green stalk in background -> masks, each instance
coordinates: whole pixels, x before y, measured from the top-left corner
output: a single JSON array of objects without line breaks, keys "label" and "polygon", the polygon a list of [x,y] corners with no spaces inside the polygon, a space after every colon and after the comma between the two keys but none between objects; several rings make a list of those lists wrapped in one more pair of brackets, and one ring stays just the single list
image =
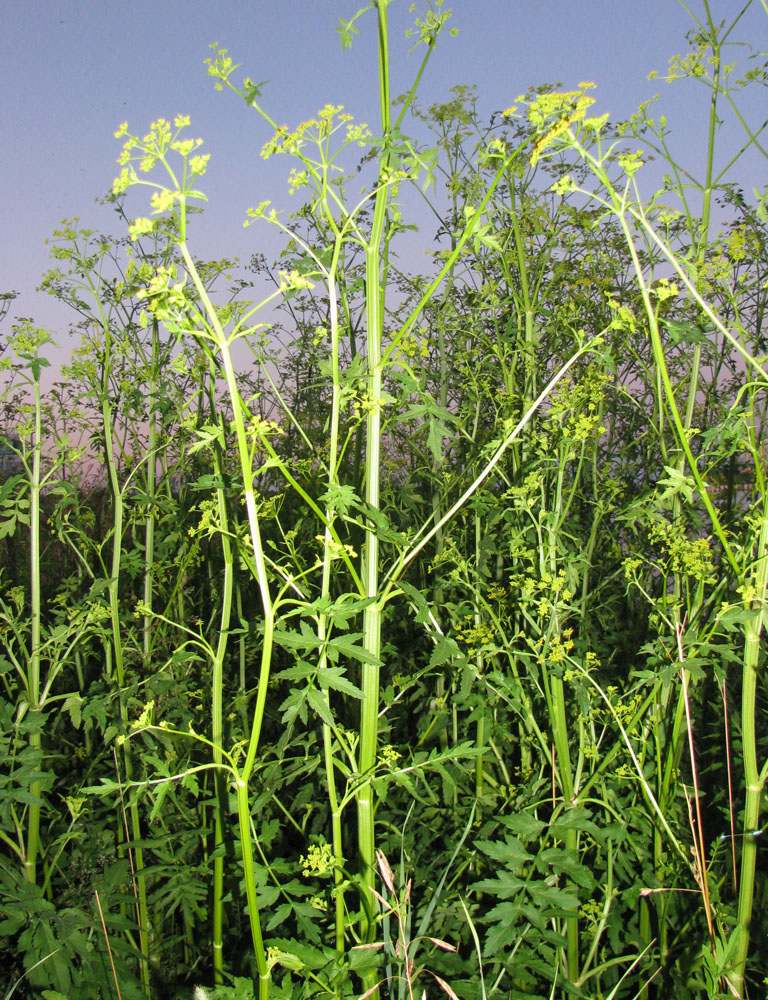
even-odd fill
[{"label": "green stalk in background", "polygon": [[213,762],[216,766],[214,773],[215,802],[214,809],[214,853],[212,916],[212,941],[214,980],[217,984],[224,982],[223,942],[224,892],[224,840],[226,792],[221,769],[223,761],[223,709],[224,665],[227,652],[233,599],[235,553],[233,551],[224,484],[223,445],[226,441],[224,414],[215,410],[216,368],[213,358],[209,357],[207,391],[211,422],[218,421],[219,439],[214,443],[213,455],[217,508],[224,568],[221,584],[221,601],[217,643],[212,664],[211,689],[211,737]]},{"label": "green stalk in background", "polygon": [[[30,499],[30,640],[29,683],[30,709],[34,711],[40,709],[40,649],[41,627],[40,574],[40,508],[42,427],[39,370],[39,362],[33,374],[34,406],[34,425],[31,475],[29,483]],[[37,780],[31,784],[30,792],[37,799],[30,805],[25,866],[30,883],[36,882],[36,867],[39,848],[41,801],[41,782]],[[38,729],[30,734],[30,748],[36,751],[41,750],[41,733]]]},{"label": "green stalk in background", "polygon": [[[25,455],[25,464],[28,475],[30,554],[30,634],[26,685],[30,712],[41,711],[41,651],[40,534],[41,453],[42,445],[42,404],[40,390],[40,375],[42,367],[48,363],[39,354],[40,346],[51,341],[46,331],[27,329],[25,337],[20,330],[15,336],[17,354],[30,368],[30,383],[33,393],[33,421],[31,439],[31,468]],[[27,880],[34,884],[37,879],[37,862],[40,849],[40,833],[42,781],[38,778],[31,783],[30,793],[33,798],[28,808],[27,833],[24,854],[24,868]],[[35,755],[40,754],[42,747],[42,727],[34,727],[29,736],[29,746]]]},{"label": "green stalk in background", "polygon": [[[44,284],[50,292],[71,305],[86,321],[102,332],[95,358],[82,368],[89,382],[86,392],[96,400],[101,422],[102,458],[108,490],[112,501],[112,526],[97,550],[106,585],[109,613],[109,638],[102,632],[106,676],[116,688],[121,724],[125,732],[129,722],[127,699],[130,682],[126,674],[124,612],[120,591],[123,573],[126,520],[125,490],[134,475],[138,477],[143,464],[146,473],[142,594],[145,599],[142,621],[140,657],[146,665],[150,661],[155,640],[151,622],[154,587],[157,471],[158,453],[163,451],[166,444],[159,445],[157,429],[161,383],[160,374],[168,359],[168,350],[161,347],[158,324],[151,326],[149,345],[140,342],[138,320],[131,310],[138,275],[154,261],[161,269],[168,264],[168,247],[155,244],[153,257],[141,249],[139,266],[132,260],[116,285],[105,276],[108,264],[121,265],[113,256],[109,242],[92,240],[90,230],[76,230],[67,222],[55,234],[57,239],[56,258],[69,261],[70,269],[68,277],[56,269],[48,273]],[[117,388],[126,376],[121,364],[131,346],[149,383],[148,453],[131,459],[135,464],[122,484],[117,455],[125,453],[118,426],[120,417]],[[145,995],[149,994],[149,950],[150,920],[138,800],[132,790],[127,805],[130,826],[129,837],[138,845],[131,848],[138,899],[140,974]],[[126,778],[129,786],[134,776],[133,752],[129,740],[121,744]],[[118,824],[119,840],[123,839],[123,823]]]},{"label": "green stalk in background", "polygon": [[156,320],[151,329],[150,359],[147,386],[148,421],[145,494],[146,512],[144,548],[144,573],[143,602],[145,609],[142,625],[142,643],[145,672],[149,669],[151,646],[151,614],[153,603],[154,577],[154,551],[156,520],[155,504],[157,472],[157,452],[158,428],[157,397],[158,381],[161,374],[160,367],[159,330]]},{"label": "green stalk in background", "polygon": [[[121,574],[124,511],[123,488],[120,483],[115,456],[113,413],[110,391],[112,344],[111,324],[104,313],[102,304],[94,289],[94,295],[100,316],[103,336],[103,350],[100,400],[104,441],[103,457],[113,504],[112,554],[107,585],[112,643],[107,648],[107,675],[113,670],[117,686],[121,723],[126,730],[129,722],[125,694],[126,683],[119,589]],[[145,996],[150,997],[149,960],[149,916],[142,847],[132,847],[135,867],[139,909],[140,973]],[[135,793],[130,796],[128,808],[131,823],[130,835],[137,844],[142,840],[138,805]],[[129,740],[122,745],[126,779],[129,784],[133,778],[133,761]]]}]

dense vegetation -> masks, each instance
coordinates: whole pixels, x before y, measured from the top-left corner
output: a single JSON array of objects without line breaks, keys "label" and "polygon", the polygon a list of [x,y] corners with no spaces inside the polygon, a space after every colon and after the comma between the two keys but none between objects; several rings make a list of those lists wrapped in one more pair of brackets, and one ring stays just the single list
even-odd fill
[{"label": "dense vegetation", "polygon": [[[266,156],[283,156],[303,207],[287,216],[262,203],[248,220],[282,229],[286,248],[276,265],[196,259],[193,214],[207,164],[183,117],[156,121],[142,138],[121,126],[120,173],[110,197],[124,230],[119,239],[62,224],[43,286],[74,310],[83,341],[51,391],[40,391],[49,333],[23,321],[10,329],[5,352],[0,500],[0,993],[50,998],[149,997],[277,997],[655,998],[764,996],[768,880],[759,835],[768,757],[763,619],[768,581],[768,503],[764,440],[768,231],[764,199],[740,187],[738,155],[718,174],[720,123],[736,112],[746,152],[761,151],[761,134],[737,113],[740,88],[765,86],[765,57],[730,63],[734,24],[716,25],[706,4],[667,79],[694,78],[711,89],[705,162],[680,164],[669,154],[665,119],[647,104],[627,123],[592,116],[590,85],[565,92],[542,86],[484,123],[466,86],[426,110],[416,103],[417,84],[448,17],[438,0],[411,29],[424,59],[404,100],[389,93],[389,0],[377,0],[341,29],[344,45],[368,18],[379,37],[381,121],[373,131],[330,105],[292,131],[271,120],[252,81],[237,82],[227,50],[214,48],[208,71],[258,113]],[[662,188],[642,194],[648,155],[666,162]],[[413,243],[432,250],[425,274],[405,266]],[[408,207],[418,195],[428,208],[415,238]]]}]

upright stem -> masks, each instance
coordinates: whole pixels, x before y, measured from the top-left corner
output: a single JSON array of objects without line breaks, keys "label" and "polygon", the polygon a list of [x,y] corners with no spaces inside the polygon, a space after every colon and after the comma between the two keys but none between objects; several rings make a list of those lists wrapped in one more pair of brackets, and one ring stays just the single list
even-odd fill
[{"label": "upright stem", "polygon": [[149,668],[152,633],[152,611],[154,576],[155,495],[156,489],[156,456],[157,434],[156,391],[157,387],[159,344],[158,324],[156,319],[152,325],[152,337],[148,392],[148,448],[146,462],[146,478],[145,501],[146,505],[143,600],[145,609],[142,630],[144,666],[146,672]]},{"label": "upright stem", "polygon": [[[40,647],[41,625],[40,574],[40,497],[42,414],[39,378],[39,372],[35,371],[33,380],[34,402],[34,432],[32,462],[32,472],[29,483],[30,493],[30,650],[28,678],[30,711],[40,711]],[[27,880],[34,884],[36,880],[37,857],[39,852],[42,783],[39,778],[30,784],[30,794],[34,798],[29,807],[29,817],[24,867]],[[41,749],[41,730],[35,726],[29,738],[30,749],[37,754]]]},{"label": "upright stem", "polygon": [[[104,454],[113,506],[112,555],[108,585],[113,654],[117,685],[120,716],[123,727],[127,730],[128,722],[124,693],[125,681],[119,598],[119,583],[121,567],[124,506],[114,455],[114,424],[110,393],[112,346],[110,325],[104,317],[102,324],[104,335],[104,358],[101,391],[102,424],[104,432]],[[135,846],[134,853],[138,894],[140,956],[140,975],[145,996],[150,996],[149,959],[149,916],[143,860],[143,848]],[[140,816],[135,795],[131,795],[129,806],[133,842],[139,842],[141,838]],[[132,782],[133,771],[130,739],[123,742],[123,749],[127,782]]]},{"label": "upright stem", "polygon": [[[201,300],[222,366],[231,404],[237,451],[243,485],[255,574],[260,593],[264,618],[264,632],[256,700],[251,728],[246,747],[246,757],[236,777],[236,795],[243,867],[251,933],[258,973],[258,1000],[268,1000],[270,974],[264,949],[255,879],[248,784],[255,765],[264,717],[273,650],[275,610],[270,589],[255,496],[253,463],[244,418],[245,407],[237,383],[229,342],[224,333],[218,314],[209,297],[185,241],[181,239],[178,245],[191,279]],[[183,212],[180,233],[185,231]],[[204,340],[207,354],[211,345]],[[231,581],[229,587],[231,603]]]},{"label": "upright stem", "polygon": [[[223,483],[224,471],[221,445],[217,443],[214,448],[214,467],[217,485],[216,489],[217,509],[220,526],[220,537],[224,562],[218,641],[212,666],[211,689],[211,737],[213,763],[218,765],[214,771],[215,799],[213,892],[212,909],[212,940],[214,979],[216,984],[224,983],[223,967],[224,818],[223,813],[226,796],[221,767],[223,760],[223,666],[227,650],[233,599],[234,565],[225,493]],[[216,371],[213,359],[209,358],[208,396],[212,420],[216,419],[215,393]],[[223,438],[225,431],[223,414],[218,413],[218,423]]]},{"label": "upright stem", "polygon": [[753,577],[754,599],[751,603],[753,609],[759,613],[745,624],[745,643],[742,676],[742,744],[743,762],[746,785],[737,918],[737,943],[732,984],[739,997],[744,996],[744,977],[749,949],[750,929],[753,908],[757,853],[757,842],[754,833],[759,827],[761,800],[766,778],[765,767],[761,770],[758,762],[756,724],[758,666],[768,593],[768,503],[764,500],[763,513]]},{"label": "upright stem", "polygon": [[[569,738],[566,700],[563,678],[555,670],[549,673],[551,723],[556,771],[563,797],[564,806],[567,810],[575,805],[575,790]],[[566,916],[566,949],[568,982],[576,984],[579,979],[579,938],[578,911]],[[557,535],[555,522],[551,520],[548,532],[548,568],[554,580],[557,574]],[[565,461],[561,461],[559,465],[554,505],[555,514],[559,518],[561,511]],[[576,853],[578,846],[578,830],[569,825],[565,835],[566,850]]]},{"label": "upright stem", "polygon": [[[341,814],[336,785],[332,729],[325,721],[322,726],[324,759],[332,828],[332,845],[335,862],[334,871],[334,934],[337,957],[343,956],[345,948],[345,902],[342,888],[344,859]],[[340,346],[338,304],[335,276],[341,244],[338,238],[335,243],[333,260],[328,277],[332,391],[328,456],[328,484],[331,489],[338,485],[339,447],[339,431],[341,411],[341,377],[339,359]],[[321,592],[323,604],[331,598],[332,541],[332,527],[335,516],[335,509],[330,504],[326,507]],[[318,616],[317,635],[322,652],[318,664],[319,670],[327,666],[328,615],[324,613]],[[330,691],[326,691],[328,710],[331,714]]]},{"label": "upright stem", "polygon": [[[486,744],[485,721],[486,723],[485,701],[477,706],[476,738],[475,745],[479,752],[475,764],[475,794],[478,819],[482,816],[480,801],[483,791],[483,751]],[[482,595],[482,577],[483,565],[482,542],[482,527],[480,514],[476,511],[474,515],[475,539],[475,556],[474,621],[475,627],[480,626],[482,619],[481,605]],[[479,649],[476,655],[476,665],[478,676],[482,674],[484,664],[483,649]]]},{"label": "upright stem", "polygon": [[[375,599],[379,593],[379,541],[375,525],[369,521],[365,528],[363,579],[365,596],[373,601],[364,611],[363,645],[372,660],[362,665],[359,768],[362,778],[356,797],[358,822],[358,843],[362,873],[364,911],[368,919],[363,938],[370,943],[374,933],[372,918],[376,906],[374,894],[375,862],[374,805],[371,778],[377,757],[379,694],[379,663],[381,648],[381,606]],[[388,158],[385,153],[381,159],[370,240],[366,248],[366,324],[368,383],[367,392],[365,498],[371,510],[378,510],[380,505],[381,413],[382,370],[381,345],[385,288],[381,271],[381,252],[389,193],[387,181]],[[379,52],[380,96],[382,133],[385,143],[390,133],[390,113],[386,0],[377,0]],[[371,988],[374,978],[372,973],[364,983],[366,989]]]}]

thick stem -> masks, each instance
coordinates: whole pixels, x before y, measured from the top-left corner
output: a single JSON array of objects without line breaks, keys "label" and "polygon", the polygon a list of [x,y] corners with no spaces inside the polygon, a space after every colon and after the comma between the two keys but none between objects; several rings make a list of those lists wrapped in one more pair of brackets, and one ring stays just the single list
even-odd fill
[{"label": "thick stem", "polygon": [[[221,765],[223,761],[223,670],[228,643],[233,598],[234,564],[225,491],[223,487],[224,470],[221,445],[217,443],[214,449],[214,465],[217,485],[216,494],[224,568],[218,640],[212,666],[211,691],[211,729],[212,755],[214,764]],[[213,876],[212,925],[212,942],[214,981],[218,984],[223,982],[223,961],[224,829],[225,823],[223,812],[226,796],[221,767],[214,769],[215,781],[214,863]],[[216,373],[213,361],[209,360],[208,398],[211,409],[211,420],[215,419],[215,391]],[[222,437],[225,433],[223,414],[218,414],[218,421]]]},{"label": "thick stem", "polygon": [[268,1000],[270,978],[261,930],[257,895],[250,823],[250,808],[248,794],[247,778],[240,774],[235,781],[243,867],[250,928],[258,972],[258,1000]]},{"label": "thick stem", "polygon": [[744,656],[742,675],[742,751],[746,786],[737,917],[737,931],[738,937],[732,981],[739,997],[744,996],[744,979],[749,948],[750,930],[753,909],[757,854],[757,841],[754,834],[759,827],[761,799],[766,777],[765,771],[759,769],[756,726],[758,664],[765,613],[765,601],[768,594],[768,510],[764,508],[754,572],[754,599],[751,606],[759,613],[746,624]]},{"label": "thick stem", "polygon": [[[362,668],[359,767],[362,778],[356,797],[358,824],[358,844],[362,876],[363,912],[372,915],[376,910],[374,891],[375,874],[374,794],[371,778],[377,759],[379,697],[379,664],[381,649],[381,605],[375,600],[379,595],[379,541],[375,525],[369,521],[365,528],[363,578],[365,598],[371,598],[371,604],[364,610],[363,645],[372,662],[365,662]],[[366,250],[366,323],[368,379],[367,394],[365,492],[366,502],[373,511],[380,507],[381,423],[382,366],[381,351],[385,289],[381,269],[381,252],[389,192],[387,183],[388,157],[383,155],[379,172],[379,184],[375,200],[371,234]],[[390,131],[390,109],[388,63],[386,1],[377,2],[379,50],[380,99],[382,134],[386,141]],[[372,919],[368,918],[361,934],[362,941],[372,942],[375,930]],[[375,978],[373,972],[363,979],[365,990],[372,989]]]}]

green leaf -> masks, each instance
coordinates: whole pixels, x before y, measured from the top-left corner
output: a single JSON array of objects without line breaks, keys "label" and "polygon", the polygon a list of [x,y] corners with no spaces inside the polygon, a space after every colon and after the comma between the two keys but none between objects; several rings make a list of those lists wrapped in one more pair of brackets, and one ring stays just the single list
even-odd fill
[{"label": "green leaf", "polygon": [[204,448],[210,448],[214,443],[218,443],[221,447],[225,447],[225,441],[223,432],[220,425],[206,424],[199,428],[195,428],[194,432],[198,440],[187,444],[186,449],[187,454],[190,455]]},{"label": "green leaf", "polygon": [[500,818],[503,825],[514,833],[524,841],[530,841],[539,837],[546,825],[544,822],[537,819],[529,813],[521,812],[515,815]]},{"label": "green leaf", "polygon": [[334,723],[334,719],[323,694],[315,688],[307,688],[306,696],[308,704],[312,708],[325,724],[332,726]]},{"label": "green leaf", "polygon": [[73,725],[75,729],[80,729],[82,718],[82,711],[83,699],[78,693],[72,693],[66,699],[62,707],[64,711],[68,711]]},{"label": "green leaf", "polygon": [[243,95],[244,99],[248,106],[252,105],[257,97],[261,97],[261,89],[271,81],[265,80],[255,83],[248,77],[245,77],[243,84],[244,91]]},{"label": "green leaf", "polygon": [[528,891],[534,904],[543,910],[551,907],[558,911],[569,913],[577,910],[579,906],[579,900],[573,893],[548,885],[542,881],[530,881],[528,885]]},{"label": "green leaf", "polygon": [[551,823],[549,832],[555,839],[564,839],[567,831],[575,829],[582,833],[586,833],[593,837],[598,843],[602,843],[604,838],[600,828],[592,821],[590,811],[583,807],[576,807],[565,810]]},{"label": "green leaf", "polygon": [[276,629],[274,633],[274,641],[286,649],[299,649],[304,651],[308,651],[320,648],[321,643],[316,633],[311,629],[306,621],[300,622],[301,636],[294,630],[288,631]]},{"label": "green leaf", "polygon": [[414,619],[416,623],[423,624],[430,622],[430,606],[424,595],[412,585],[404,581],[399,584],[401,590],[407,595],[411,602],[416,613]]},{"label": "green leaf", "polygon": [[669,334],[671,342],[675,344],[684,343],[691,344],[708,342],[708,336],[701,326],[696,324],[671,320],[666,318],[662,321]]},{"label": "green leaf", "polygon": [[270,930],[281,925],[292,915],[293,905],[289,902],[285,902],[276,908],[266,926],[266,930]]},{"label": "green leaf", "polygon": [[461,657],[461,652],[455,640],[444,636],[439,636],[436,642],[430,657],[429,665],[430,669],[453,661]]},{"label": "green leaf", "polygon": [[280,706],[280,710],[283,712],[282,721],[285,725],[289,725],[295,720],[297,716],[305,723],[307,718],[306,702],[307,698],[306,694],[307,688],[293,690]]},{"label": "green leaf", "polygon": [[525,849],[520,840],[507,838],[503,841],[496,841],[480,840],[475,842],[475,846],[485,854],[495,860],[511,868],[517,868],[531,861],[532,857]]},{"label": "green leaf", "polygon": [[360,501],[356,491],[352,486],[344,484],[332,484],[323,495],[318,498],[318,502],[329,508],[332,511],[338,512],[342,517],[346,516],[350,509],[359,509]]},{"label": "green leaf", "polygon": [[579,886],[591,890],[596,884],[595,879],[590,870],[579,862],[576,851],[554,847],[543,850],[536,860],[536,868],[544,874],[550,869],[559,874],[562,873]]},{"label": "green leaf", "polygon": [[331,648],[335,651],[366,664],[380,666],[381,661],[366,650],[363,646],[358,644],[355,640],[362,638],[362,633],[350,633],[342,635],[334,635],[330,641],[329,646],[329,653]]},{"label": "green leaf", "polygon": [[257,889],[257,896],[260,907],[271,908],[281,895],[280,888],[274,885],[265,885]]},{"label": "green leaf", "polygon": [[344,676],[344,672],[342,668],[322,668],[317,671],[316,677],[317,681],[322,688],[326,690],[330,688],[337,690],[344,694],[358,699],[362,698],[363,694],[360,688],[355,685]]},{"label": "green leaf", "polygon": [[[489,912],[486,917],[490,925],[486,931],[483,952],[486,957],[496,958],[504,955],[509,951],[510,929],[517,927],[522,923],[523,909],[520,904],[513,902],[506,902],[494,906]],[[523,929],[522,933],[526,934],[528,929]],[[543,921],[539,920],[542,924],[543,930]]]},{"label": "green leaf", "polygon": [[81,789],[82,793],[89,794],[104,795],[121,791],[122,786],[112,779],[101,778],[101,785],[86,786]]},{"label": "green leaf", "polygon": [[284,952],[291,953],[299,958],[305,967],[315,970],[325,967],[329,962],[335,958],[335,952],[328,951],[326,952],[300,941],[282,938],[272,938],[265,942],[266,945],[280,948]]},{"label": "green leaf", "polygon": [[335,29],[340,38],[341,45],[343,51],[352,47],[354,37],[359,34],[359,30],[354,26],[354,19],[347,21],[340,17],[339,22]]},{"label": "green leaf", "polygon": [[515,876],[508,872],[503,872],[498,878],[490,879],[485,879],[473,884],[473,888],[482,891],[487,892],[502,899],[510,899],[516,896],[520,891],[525,889],[527,884],[525,880]]},{"label": "green leaf", "polygon": [[658,480],[658,485],[667,487],[661,494],[659,499],[663,501],[671,498],[678,494],[682,496],[687,503],[693,504],[694,500],[694,494],[698,488],[695,480],[692,476],[688,476],[673,467],[667,466],[663,466],[667,474],[667,478]]}]

